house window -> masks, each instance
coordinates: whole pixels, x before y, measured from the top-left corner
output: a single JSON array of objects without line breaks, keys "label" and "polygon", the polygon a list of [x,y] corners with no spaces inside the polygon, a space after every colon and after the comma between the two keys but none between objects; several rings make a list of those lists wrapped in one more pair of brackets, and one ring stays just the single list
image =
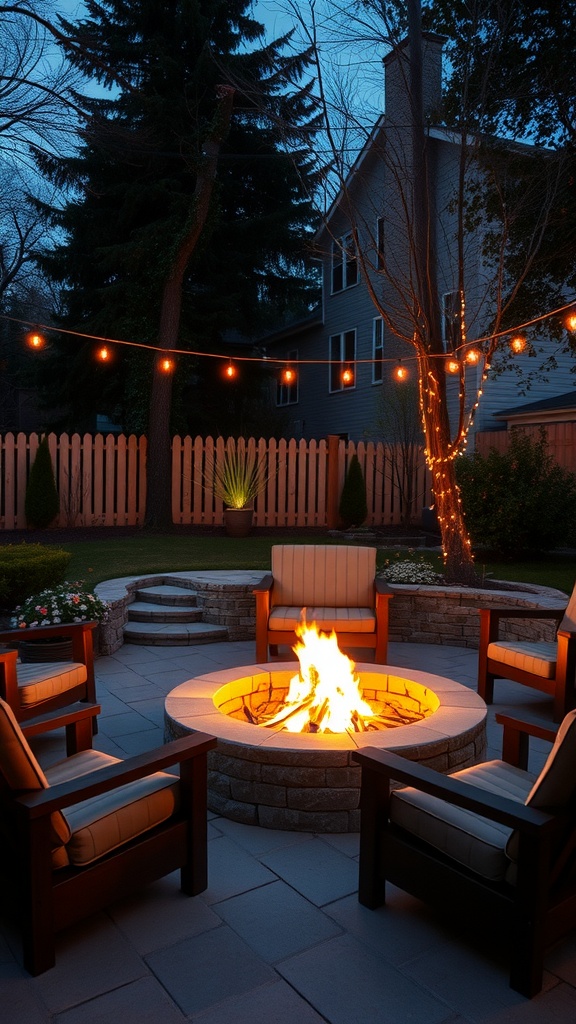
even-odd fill
[{"label": "house window", "polygon": [[329,391],[334,392],[346,390],[355,387],[356,330],[351,330],[330,337],[329,346],[330,371],[329,382]]},{"label": "house window", "polygon": [[376,269],[382,269],[385,263],[384,244],[384,217],[377,218],[376,233],[376,254],[377,258],[376,265]]},{"label": "house window", "polygon": [[383,379],[383,359],[384,337],[384,327],[382,317],[373,319],[372,368],[372,383],[381,383]]},{"label": "house window", "polygon": [[458,347],[460,339],[460,293],[457,291],[452,291],[442,294],[442,338],[445,351],[453,351]]},{"label": "house window", "polygon": [[358,280],[358,263],[356,250],[352,234],[351,233],[333,241],[332,248],[332,292],[337,292],[357,284]]},{"label": "house window", "polygon": [[[297,368],[298,350],[293,350],[288,352],[286,358],[290,367],[295,373],[294,379],[289,384],[285,381],[282,372],[280,375],[277,386],[276,402],[277,406],[285,406],[298,403],[299,398],[298,387],[298,382],[299,376]],[[291,366],[292,362],[295,366]]]}]

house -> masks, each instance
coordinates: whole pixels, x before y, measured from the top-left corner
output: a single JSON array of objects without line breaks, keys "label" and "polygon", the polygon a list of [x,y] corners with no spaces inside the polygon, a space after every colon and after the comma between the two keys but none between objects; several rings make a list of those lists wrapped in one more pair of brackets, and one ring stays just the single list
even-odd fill
[{"label": "house", "polygon": [[[315,248],[322,267],[322,306],[308,318],[263,338],[267,358],[284,360],[297,371],[288,384],[278,379],[274,401],[287,415],[286,436],[317,438],[333,433],[352,440],[393,438],[386,433],[394,430],[399,385],[393,376],[400,366],[408,376],[414,423],[418,424],[415,350],[383,321],[369,291],[378,288],[379,299],[404,334],[410,336],[413,259],[411,193],[404,185],[411,175],[410,123],[411,115],[407,82],[408,47],[406,42],[384,58],[385,110],[366,142],[316,235]],[[464,294],[467,339],[478,337],[490,319],[490,272],[484,260],[482,244],[488,227],[483,222],[476,224],[467,235],[464,290],[458,285],[457,212],[453,200],[461,162],[461,143],[456,133],[434,125],[434,113],[441,103],[443,37],[425,32],[423,39],[423,95],[428,124],[429,182],[434,217],[437,260],[437,298],[446,353],[451,352]],[[482,365],[466,367],[470,440],[477,431],[499,429],[498,413],[525,398],[517,372],[490,373],[484,380]],[[557,365],[551,380],[531,380],[529,394],[536,400],[571,389],[573,358],[556,354]],[[447,398],[452,420],[457,418],[459,379],[447,377]],[[536,361],[524,353],[513,364],[533,369]],[[467,169],[472,189],[480,174],[473,166]],[[386,275],[378,273],[385,261]]]}]

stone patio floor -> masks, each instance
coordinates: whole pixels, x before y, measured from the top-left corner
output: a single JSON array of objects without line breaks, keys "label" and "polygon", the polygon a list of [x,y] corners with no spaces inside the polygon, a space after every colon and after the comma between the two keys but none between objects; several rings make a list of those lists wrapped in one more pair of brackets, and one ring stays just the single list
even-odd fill
[{"label": "stone patio floor", "polygon": [[[371,912],[357,904],[358,835],[320,835],[266,830],[211,815],[209,830],[209,887],[200,897],[186,898],[179,891],[177,873],[59,936],[56,967],[38,978],[30,978],[19,965],[19,937],[0,923],[0,1019],[7,1024],[211,1024],[415,1024],[573,1024],[576,1020],[576,935],[555,947],[547,957],[544,991],[532,1002],[509,989],[506,957],[477,946],[463,921],[460,927],[450,926],[400,890],[391,889],[386,908]],[[103,709],[95,745],[123,758],[163,743],[163,698],[175,685],[216,668],[247,664],[255,657],[253,641],[185,647],[123,646],[116,654],[97,660],[97,692]],[[390,664],[436,672],[475,687],[477,654],[472,650],[428,645],[391,644]],[[494,709],[512,705],[547,713],[547,699],[514,683],[497,683],[496,704],[489,712],[489,756],[500,756],[500,731],[494,722]],[[35,746],[42,761],[50,762],[63,754],[61,737],[45,737]],[[537,770],[546,754],[547,744],[535,743],[530,766]]]}]

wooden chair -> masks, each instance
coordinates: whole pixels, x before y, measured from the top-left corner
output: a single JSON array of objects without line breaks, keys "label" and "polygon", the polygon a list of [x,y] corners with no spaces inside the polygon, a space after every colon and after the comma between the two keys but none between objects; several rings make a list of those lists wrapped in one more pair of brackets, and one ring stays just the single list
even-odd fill
[{"label": "wooden chair", "polygon": [[[148,883],[180,868],[181,888],[189,896],[205,890],[207,883],[207,753],[217,742],[201,732],[124,761],[90,748],[92,729],[75,728],[75,717],[83,721],[94,710],[86,706],[23,726],[30,733],[65,725],[77,749],[71,756],[42,771],[9,705],[0,699],[0,825],[5,878],[4,894],[16,891],[23,938],[24,967],[36,976],[54,965],[56,933]],[[180,767],[180,777],[163,770],[177,763]]]},{"label": "wooden chair", "polygon": [[[368,747],[352,756],[362,765],[359,901],[372,909],[384,903],[387,880],[420,899],[473,922],[475,930],[490,945],[495,935],[508,937],[511,960],[510,986],[529,998],[541,991],[545,947],[576,925],[576,711],[571,711],[562,722],[544,769],[537,778],[523,769],[504,760],[486,762],[447,776],[388,752]],[[497,715],[504,728],[503,755],[525,766],[529,734],[554,741],[555,729],[543,723],[525,722]],[[404,784],[404,788],[391,788],[391,780]]]},{"label": "wooden chair", "polygon": [[[93,631],[97,625],[96,620],[74,624],[53,625],[44,627],[0,631],[0,645],[14,645],[14,649],[0,650],[0,697],[9,704],[19,722],[24,722],[41,714],[68,706],[78,701],[84,701],[94,704],[96,700],[93,648]],[[17,645],[19,641],[44,640],[55,637],[66,637],[72,641],[72,661],[50,661],[25,664],[19,663]]]},{"label": "wooden chair", "polygon": [[[566,609],[533,609],[512,607],[481,609],[478,673],[478,693],[489,704],[493,703],[494,680],[499,677],[513,680],[551,695],[553,699],[553,713],[555,722],[560,722],[564,716],[576,703],[576,585]],[[554,641],[526,641],[501,639],[500,634],[506,619],[516,619],[542,621],[551,620],[560,624]]]},{"label": "wooden chair", "polygon": [[268,649],[276,656],[279,645],[293,645],[296,641],[295,629],[300,623],[304,608],[307,622],[316,622],[318,629],[325,632],[336,632],[340,646],[374,649],[376,663],[385,663],[387,658],[389,602],[394,592],[381,580],[376,578],[376,549],[362,546],[276,545],[271,548],[271,571],[254,590],[256,601],[256,660],[260,663],[268,662]]}]

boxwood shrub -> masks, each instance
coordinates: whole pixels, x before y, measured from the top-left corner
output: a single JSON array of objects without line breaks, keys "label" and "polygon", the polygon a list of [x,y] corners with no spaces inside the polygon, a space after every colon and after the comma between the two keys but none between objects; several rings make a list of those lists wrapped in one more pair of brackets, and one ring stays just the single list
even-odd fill
[{"label": "boxwood shrub", "polygon": [[35,543],[24,543],[13,545],[0,545],[0,608],[10,611],[26,598],[63,580],[71,558],[71,553],[60,549]]}]

